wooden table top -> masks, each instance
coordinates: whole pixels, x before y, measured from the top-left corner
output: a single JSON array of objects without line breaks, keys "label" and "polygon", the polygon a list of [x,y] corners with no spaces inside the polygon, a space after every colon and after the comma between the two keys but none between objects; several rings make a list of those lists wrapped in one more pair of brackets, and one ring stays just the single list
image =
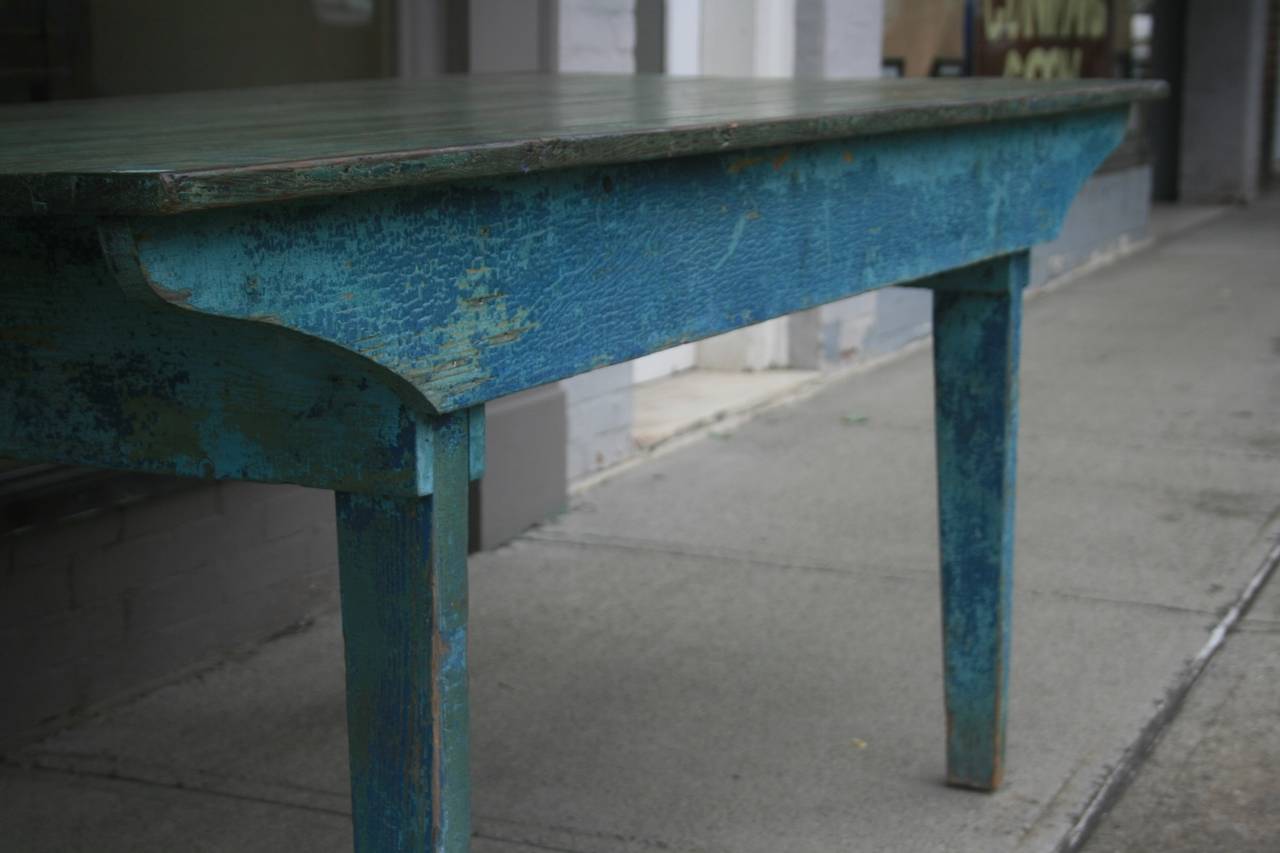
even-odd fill
[{"label": "wooden table top", "polygon": [[166,214],[207,208],[520,173],[579,165],[599,165],[1099,109],[1162,96],[1165,84],[1154,81],[1027,81],[1004,79],[823,80],[688,78],[653,75],[536,75],[448,76],[416,81],[384,80],[0,106],[0,215],[85,214]]}]

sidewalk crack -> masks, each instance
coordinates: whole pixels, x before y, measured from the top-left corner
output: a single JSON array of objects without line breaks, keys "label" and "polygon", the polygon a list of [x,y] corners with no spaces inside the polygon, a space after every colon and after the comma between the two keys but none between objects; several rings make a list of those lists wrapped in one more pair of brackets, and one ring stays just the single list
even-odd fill
[{"label": "sidewalk crack", "polygon": [[[178,790],[209,793],[300,808],[333,811],[335,807],[321,804],[325,801],[346,803],[349,794],[299,784],[286,780],[261,779],[241,774],[221,774],[198,768],[183,769],[167,765],[129,759],[109,754],[95,754],[28,751],[0,761],[0,765],[75,776],[121,780]],[[259,789],[258,794],[229,790],[234,784]]]},{"label": "sidewalk crack", "polygon": [[212,788],[197,788],[176,784],[169,784],[141,777],[135,777],[123,774],[79,769],[69,769],[42,766],[38,764],[25,765],[3,758],[0,766],[16,770],[73,777],[78,777],[143,786],[188,794],[205,795],[243,802],[253,803],[350,818],[350,812],[316,805],[278,800]]},{"label": "sidewalk crack", "polygon": [[544,532],[522,534],[517,541],[569,546],[580,548],[602,548],[635,553],[658,554],[696,559],[706,559],[729,563],[743,563],[760,567],[812,572],[847,577],[860,577],[873,576],[884,580],[901,581],[932,580],[936,578],[936,570],[932,565],[927,569],[910,569],[905,572],[893,572],[880,565],[867,570],[857,566],[839,566],[828,564],[793,561],[729,549],[700,548],[689,545],[674,545],[653,540],[628,538],[594,534],[560,535]]},{"label": "sidewalk crack", "polygon": [[[585,829],[560,825],[545,825],[529,821],[476,815],[474,819],[477,824],[490,823],[505,824],[510,826],[516,831],[525,831],[560,834],[580,838],[622,843],[631,846],[637,846],[647,850],[677,851],[682,850],[703,850],[703,848],[691,848],[654,838],[610,831]],[[519,843],[567,853],[589,853],[589,851],[552,846],[546,842],[536,842],[497,835],[491,829],[486,831],[474,831],[473,836],[513,843]]]}]

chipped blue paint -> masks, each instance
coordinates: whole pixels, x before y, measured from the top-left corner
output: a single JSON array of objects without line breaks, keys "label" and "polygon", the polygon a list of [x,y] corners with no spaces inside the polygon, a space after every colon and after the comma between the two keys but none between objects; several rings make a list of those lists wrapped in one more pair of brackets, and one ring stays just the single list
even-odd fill
[{"label": "chipped blue paint", "polygon": [[1019,352],[1022,294],[1028,278],[1028,253],[1020,252],[923,282],[934,289],[934,357],[945,691],[946,698],[948,782],[989,791],[999,786],[1003,771],[1010,647]]},{"label": "chipped blue paint", "polygon": [[[0,228],[0,291],[3,295],[5,326],[0,333],[0,456],[205,478],[287,482],[316,487],[405,496],[429,494],[432,489],[432,413],[412,388],[375,364],[339,348],[288,330],[177,311],[149,294],[155,308],[140,307],[102,251],[94,223],[15,220]],[[483,471],[483,411],[473,408],[472,477]]]},{"label": "chipped blue paint", "polygon": [[337,493],[337,502],[343,628],[347,671],[347,709],[356,853],[466,850],[470,833],[469,796],[469,723],[467,657],[467,522],[470,419],[463,413],[442,417],[434,426],[432,440],[436,494],[422,498],[393,498]]},{"label": "chipped blue paint", "polygon": [[906,281],[1030,246],[1053,236],[1079,186],[1124,133],[1127,111],[1114,109],[1015,122],[601,168],[585,168],[349,197],[134,220],[140,276],[177,304],[201,312],[284,325],[359,353],[410,381],[438,411],[451,411],[538,384],[881,286]]},{"label": "chipped blue paint", "polygon": [[485,444],[486,428],[485,409],[483,405],[472,406],[468,411],[469,421],[469,471],[471,480],[478,480],[483,476],[485,468]]},{"label": "chipped blue paint", "polygon": [[187,475],[295,482],[337,490],[356,849],[465,851],[468,840],[466,613],[467,479],[483,467],[483,401],[565,376],[889,284],[913,281],[934,290],[949,780],[956,784],[992,789],[1001,775],[1008,670],[1018,323],[1027,247],[1054,235],[1076,190],[1125,132],[1126,110],[1112,107],[1073,113],[600,167],[569,168],[164,216],[11,220],[1,223],[0,455]]}]

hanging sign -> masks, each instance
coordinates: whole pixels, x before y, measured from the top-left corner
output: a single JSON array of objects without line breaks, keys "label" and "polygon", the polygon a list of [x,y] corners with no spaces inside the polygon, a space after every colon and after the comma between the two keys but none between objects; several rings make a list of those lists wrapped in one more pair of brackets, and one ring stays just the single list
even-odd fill
[{"label": "hanging sign", "polygon": [[1037,78],[1108,77],[1114,75],[1111,51],[1111,0],[973,0],[972,62],[974,75]]}]

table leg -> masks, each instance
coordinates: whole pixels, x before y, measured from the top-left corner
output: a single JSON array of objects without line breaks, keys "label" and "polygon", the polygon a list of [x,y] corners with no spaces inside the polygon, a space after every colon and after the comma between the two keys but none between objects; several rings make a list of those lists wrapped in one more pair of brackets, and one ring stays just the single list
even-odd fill
[{"label": "table leg", "polygon": [[442,417],[431,426],[433,495],[419,498],[394,498],[337,493],[337,506],[343,626],[347,669],[347,707],[355,844],[356,853],[403,851],[442,853],[467,850],[469,841],[469,728],[467,654],[468,419],[466,411]]},{"label": "table leg", "polygon": [[1028,271],[1025,251],[943,276],[934,291],[933,321],[947,740],[947,780],[953,785],[992,791],[1000,785],[1003,771],[1010,643],[1019,349],[1022,293]]}]

